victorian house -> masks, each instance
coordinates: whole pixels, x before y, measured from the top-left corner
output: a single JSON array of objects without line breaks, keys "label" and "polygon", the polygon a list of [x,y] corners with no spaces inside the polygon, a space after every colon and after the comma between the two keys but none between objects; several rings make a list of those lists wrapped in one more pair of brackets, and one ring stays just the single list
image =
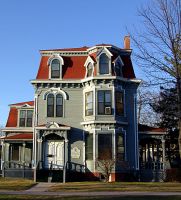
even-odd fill
[{"label": "victorian house", "polygon": [[131,60],[130,40],[128,36],[124,38],[124,48],[120,48],[110,44],[101,44],[89,47],[43,50],[40,51],[41,56],[40,63],[36,78],[30,82],[34,88],[34,101],[30,101],[21,103],[11,104],[9,115],[6,126],[4,129],[5,136],[1,138],[2,150],[1,161],[1,167],[3,176],[27,177],[37,179],[37,178],[48,177],[53,174],[57,177],[62,172],[64,180],[73,178],[75,173],[81,173],[90,178],[101,176],[101,171],[96,164],[98,160],[107,159],[111,159],[115,161],[110,180],[118,180],[125,171],[130,171],[135,172],[139,170],[139,149],[136,104],[137,89],[140,82],[135,76]]}]

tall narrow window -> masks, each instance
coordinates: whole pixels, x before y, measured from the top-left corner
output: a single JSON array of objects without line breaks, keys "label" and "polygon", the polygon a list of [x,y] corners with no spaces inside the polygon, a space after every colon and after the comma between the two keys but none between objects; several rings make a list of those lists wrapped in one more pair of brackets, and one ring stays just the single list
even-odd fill
[{"label": "tall narrow window", "polygon": [[32,110],[28,110],[27,113],[27,121],[26,126],[28,127],[32,127],[32,124],[33,112]]},{"label": "tall narrow window", "polygon": [[122,67],[120,63],[118,62],[116,62],[115,67],[116,76],[118,76],[122,77],[123,76],[122,71]]},{"label": "tall narrow window", "polygon": [[22,110],[20,111],[20,115],[19,126],[21,127],[25,127],[26,123],[25,125],[26,121],[26,110]]},{"label": "tall narrow window", "polygon": [[125,159],[125,151],[124,142],[125,144],[124,139],[124,134],[120,133],[117,135],[117,160],[120,161],[124,161]]},{"label": "tall narrow window", "polygon": [[112,134],[98,134],[98,159],[106,160],[107,159],[112,159]]},{"label": "tall narrow window", "polygon": [[99,91],[98,92],[98,114],[103,115],[111,115],[112,111],[110,110],[112,110],[111,91],[107,90],[108,91],[101,90]]},{"label": "tall narrow window", "polygon": [[56,97],[56,117],[62,117],[63,115],[63,98],[61,94],[57,94]]},{"label": "tall narrow window", "polygon": [[108,56],[104,53],[100,55],[99,62],[99,73],[102,74],[109,74],[109,60]]},{"label": "tall narrow window", "polygon": [[116,91],[118,92],[115,93],[116,97],[116,114],[119,115],[124,115],[124,100],[123,96],[124,98],[123,92]]},{"label": "tall narrow window", "polygon": [[90,92],[85,93],[85,115],[88,116],[93,115],[93,92],[92,91]]},{"label": "tall narrow window", "polygon": [[58,59],[54,59],[51,63],[51,78],[60,78],[60,61]]},{"label": "tall narrow window", "polygon": [[91,77],[93,74],[93,67],[92,63],[89,63],[87,67],[87,77]]},{"label": "tall narrow window", "polygon": [[85,140],[85,154],[86,160],[93,160],[93,134],[87,134]]},{"label": "tall narrow window", "polygon": [[53,94],[49,94],[47,98],[47,117],[54,117],[54,95]]}]

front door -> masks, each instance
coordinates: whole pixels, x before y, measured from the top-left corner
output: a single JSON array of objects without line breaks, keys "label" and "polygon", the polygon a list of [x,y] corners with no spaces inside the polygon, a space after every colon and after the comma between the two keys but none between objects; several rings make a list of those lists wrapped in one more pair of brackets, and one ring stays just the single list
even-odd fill
[{"label": "front door", "polygon": [[63,166],[64,162],[64,142],[62,141],[47,140],[45,143],[45,168],[49,168],[52,167],[53,169],[60,168]]}]

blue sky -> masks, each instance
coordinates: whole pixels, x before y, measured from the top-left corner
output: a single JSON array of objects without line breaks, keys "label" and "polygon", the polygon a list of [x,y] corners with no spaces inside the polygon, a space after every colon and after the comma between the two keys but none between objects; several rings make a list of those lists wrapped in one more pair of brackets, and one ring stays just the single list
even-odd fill
[{"label": "blue sky", "polygon": [[[39,49],[63,48],[72,47],[90,46],[101,43],[110,43],[123,48],[123,37],[127,34],[126,27],[139,26],[139,18],[136,10],[143,4],[149,0],[90,0],[29,0],[0,0],[0,7],[0,76],[1,91],[0,102],[0,126],[5,125],[9,109],[8,105],[13,103],[33,100],[34,91],[30,81],[35,78],[38,69],[40,58]],[[142,78],[139,70],[137,66],[134,66],[138,78]]]}]

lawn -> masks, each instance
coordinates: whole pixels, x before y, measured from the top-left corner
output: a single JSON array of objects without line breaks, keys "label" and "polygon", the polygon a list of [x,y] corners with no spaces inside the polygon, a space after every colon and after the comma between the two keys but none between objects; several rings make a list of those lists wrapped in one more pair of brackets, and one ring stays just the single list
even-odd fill
[{"label": "lawn", "polygon": [[[145,200],[145,198],[144,196],[120,197],[119,196],[115,197],[67,197],[49,196],[43,196],[23,195],[1,195],[0,198],[0,200],[26,200],[46,200],[121,200],[133,200],[134,197],[134,200]],[[166,197],[152,196],[148,196],[147,195],[146,200],[181,200],[181,196],[174,196]]]},{"label": "lawn", "polygon": [[129,191],[142,191],[165,192],[181,192],[181,183],[170,183],[142,182],[120,182],[112,183],[92,182],[78,182],[76,183],[56,184],[56,185],[50,188],[49,191],[62,191],[67,192],[65,191],[72,192],[90,192],[95,191],[93,192],[100,191],[124,191],[122,192]]},{"label": "lawn", "polygon": [[36,184],[31,180],[24,179],[20,179],[0,178],[0,190],[25,190],[33,186],[34,185]]}]

